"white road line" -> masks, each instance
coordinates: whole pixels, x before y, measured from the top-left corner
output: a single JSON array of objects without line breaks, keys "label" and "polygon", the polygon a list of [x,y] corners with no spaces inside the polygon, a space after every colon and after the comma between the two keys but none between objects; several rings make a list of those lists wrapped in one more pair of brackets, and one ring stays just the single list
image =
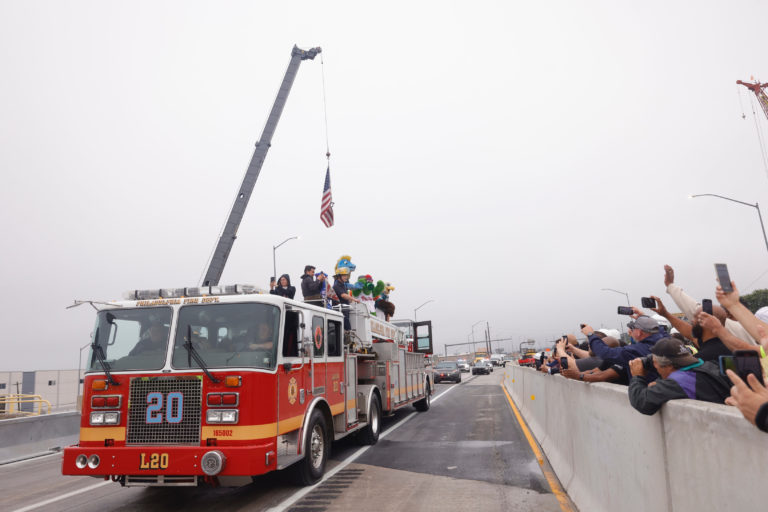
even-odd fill
[{"label": "white road line", "polygon": [[[332,470],[326,474],[322,480],[312,486],[300,490],[277,506],[268,510],[274,512],[282,512],[320,485],[351,463],[373,446],[367,446],[359,449]],[[17,509],[11,512],[25,512],[36,509],[79,494],[90,491],[105,485],[113,483],[112,481],[105,481],[78,490],[67,493],[24,507]],[[385,431],[381,433],[379,439],[383,439],[389,434],[404,424],[418,413],[413,412]],[[456,387],[451,387],[431,400],[432,404],[437,401]]]},{"label": "white road line", "polygon": [[[375,445],[363,447],[359,449],[346,459],[327,473],[324,476],[319,482],[311,486],[301,489],[285,500],[281,503],[272,508],[268,509],[268,512],[283,512],[302,498],[346,467]],[[404,424],[419,413],[413,412],[385,431],[381,433],[379,439],[383,439],[389,434]],[[444,392],[431,400],[432,404],[456,388],[456,386],[452,386]]]},{"label": "white road line", "polygon": [[82,493],[87,492],[105,485],[113,483],[112,481],[105,481],[84,488],[51,498],[47,500],[30,505],[17,509],[11,512],[24,512],[38,508]]},{"label": "white road line", "polygon": [[0,469],[3,469],[36,461],[38,461],[55,456],[62,456],[62,452],[54,452],[32,457],[14,461],[2,464],[0,464]]}]

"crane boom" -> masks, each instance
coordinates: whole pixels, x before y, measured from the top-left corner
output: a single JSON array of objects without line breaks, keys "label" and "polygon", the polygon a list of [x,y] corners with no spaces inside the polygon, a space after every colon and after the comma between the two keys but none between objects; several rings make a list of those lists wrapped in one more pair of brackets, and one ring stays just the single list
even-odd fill
[{"label": "crane boom", "polygon": [[739,80],[737,80],[737,84],[744,86],[754,93],[757,98],[759,103],[763,110],[764,114],[768,117],[768,97],[763,90],[768,87],[768,83],[763,83],[757,82],[753,84]]},{"label": "crane boom", "polygon": [[237,232],[254,187],[262,167],[274,133],[297,73],[301,60],[313,60],[317,54],[321,53],[320,47],[303,50],[294,45],[289,64],[270,113],[260,138],[256,144],[254,152],[222,233],[212,256],[202,284],[206,286],[218,285],[230,252],[237,236]]}]

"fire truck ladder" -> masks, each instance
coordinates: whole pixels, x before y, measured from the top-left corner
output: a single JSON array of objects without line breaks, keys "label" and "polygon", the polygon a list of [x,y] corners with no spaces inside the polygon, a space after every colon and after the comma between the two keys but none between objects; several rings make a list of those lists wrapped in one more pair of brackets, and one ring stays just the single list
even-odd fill
[{"label": "fire truck ladder", "polygon": [[302,60],[313,60],[317,54],[321,53],[321,47],[303,50],[294,45],[289,64],[276,98],[260,138],[255,147],[253,155],[244,178],[231,209],[230,213],[210,260],[203,282],[203,286],[213,286],[218,285],[220,279],[237,235],[237,232],[254,187],[259,175],[276,128]]}]

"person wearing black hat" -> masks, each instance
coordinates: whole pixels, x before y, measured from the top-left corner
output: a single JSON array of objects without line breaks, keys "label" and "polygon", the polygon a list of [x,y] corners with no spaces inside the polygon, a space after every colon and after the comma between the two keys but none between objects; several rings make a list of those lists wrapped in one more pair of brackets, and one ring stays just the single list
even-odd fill
[{"label": "person wearing black hat", "polygon": [[730,395],[730,382],[724,377],[720,375],[718,366],[711,362],[706,362],[692,355],[690,351],[679,339],[667,337],[660,340],[651,348],[653,365],[660,376],[652,387],[648,385],[646,378],[647,369],[644,363],[645,358],[638,358],[630,361],[629,368],[632,375],[629,386],[629,399],[632,406],[641,413],[652,416],[669,400],[686,398],[723,404]]}]

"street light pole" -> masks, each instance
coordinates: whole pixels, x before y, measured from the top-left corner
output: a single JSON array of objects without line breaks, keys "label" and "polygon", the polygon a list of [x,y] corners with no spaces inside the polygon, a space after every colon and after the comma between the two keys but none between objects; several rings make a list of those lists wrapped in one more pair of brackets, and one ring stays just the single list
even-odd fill
[{"label": "street light pole", "polygon": [[473,346],[473,350],[476,354],[476,344],[474,336],[474,330],[475,326],[479,324],[484,321],[481,320],[481,321],[476,322],[472,325],[471,330],[471,334]]},{"label": "street light pole", "polygon": [[434,302],[434,299],[430,299],[414,309],[414,322],[418,321],[417,320],[417,311],[426,305],[432,302]]},{"label": "street light pole", "polygon": [[277,279],[276,270],[276,249],[278,248],[287,242],[294,239],[298,239],[300,237],[298,236],[294,236],[286,239],[280,243],[274,246],[273,247],[273,276],[276,280]]},{"label": "street light pole", "polygon": [[630,306],[631,308],[630,300],[627,292],[625,292],[609,288],[604,288],[600,290],[603,291],[611,291],[617,293],[622,294],[626,296],[628,306]]},{"label": "street light pole", "polygon": [[738,200],[716,194],[708,194],[700,194],[690,195],[689,198],[703,197],[705,196],[716,197],[725,200],[741,204],[747,206],[755,208],[757,211],[766,248],[768,251],[768,235],[767,237],[760,209],[759,208],[759,203],[753,204]]}]

